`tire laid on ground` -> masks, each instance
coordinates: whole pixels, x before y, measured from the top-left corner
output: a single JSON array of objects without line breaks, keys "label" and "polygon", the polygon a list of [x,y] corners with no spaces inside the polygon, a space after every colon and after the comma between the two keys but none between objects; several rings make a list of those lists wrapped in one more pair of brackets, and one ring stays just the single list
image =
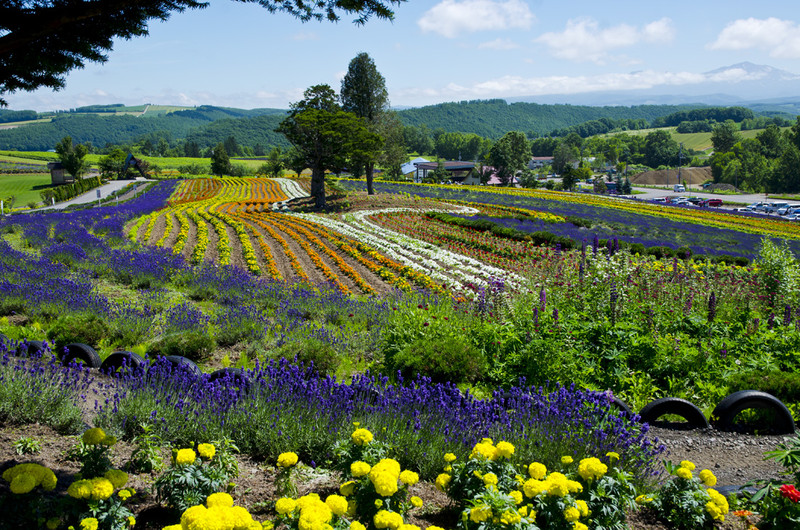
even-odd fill
[{"label": "tire laid on ground", "polygon": [[244,392],[249,392],[251,383],[250,377],[248,373],[240,368],[223,368],[211,373],[208,377],[208,381],[218,383],[225,384],[229,386],[237,387]]},{"label": "tire laid on ground", "polygon": [[15,355],[22,357],[28,357],[33,355],[40,354],[45,350],[45,346],[43,341],[34,340],[30,341],[19,343],[16,349]]},{"label": "tire laid on ground", "polygon": [[686,420],[687,424],[693,428],[700,429],[705,429],[710,427],[708,420],[697,406],[684,399],[673,397],[665,397],[656,400],[648,404],[640,411],[641,421],[652,424],[661,417],[668,414],[680,416]]},{"label": "tire laid on ground", "polygon": [[142,369],[145,362],[143,358],[135,353],[128,351],[117,351],[112,353],[104,360],[100,366],[100,371],[104,373],[115,373],[125,368],[125,372],[140,370]]},{"label": "tire laid on ground", "polygon": [[62,364],[67,365],[73,362],[78,362],[87,367],[96,369],[101,366],[101,361],[99,356],[95,350],[90,346],[82,343],[73,343],[65,345],[63,355],[61,355],[61,360]]},{"label": "tire laid on ground", "polygon": [[725,431],[734,430],[734,420],[739,413],[748,409],[762,409],[771,411],[775,414],[775,419],[771,428],[774,434],[793,434],[795,430],[795,423],[791,413],[785,405],[776,397],[768,393],[756,390],[742,390],[733,393],[724,398],[715,408],[712,414],[715,428]]}]

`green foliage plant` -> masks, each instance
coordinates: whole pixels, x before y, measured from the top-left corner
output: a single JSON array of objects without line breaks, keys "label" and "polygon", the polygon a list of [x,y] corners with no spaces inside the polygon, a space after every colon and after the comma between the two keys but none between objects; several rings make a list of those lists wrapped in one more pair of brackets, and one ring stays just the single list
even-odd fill
[{"label": "green foliage plant", "polygon": [[785,300],[790,304],[797,302],[800,290],[800,263],[788,247],[788,243],[784,240],[782,244],[776,244],[771,239],[764,237],[761,242],[758,261],[759,273],[762,281],[764,293],[772,303],[779,299]]},{"label": "green foliage plant", "polygon": [[97,347],[110,333],[110,326],[106,319],[92,312],[83,312],[60,315],[47,330],[47,338],[54,343],[55,352],[61,352],[66,345],[72,343],[82,343]]},{"label": "green foliage plant", "polygon": [[800,526],[800,493],[795,486],[800,483],[800,437],[796,437],[787,443],[780,444],[777,450],[766,453],[766,458],[775,460],[783,465],[784,469],[785,480],[772,480],[765,483],[761,482],[761,488],[747,499],[748,503],[762,516],[757,526],[763,530],[774,530],[792,527]]},{"label": "green foliage plant", "polygon": [[222,468],[212,463],[216,449],[212,444],[199,444],[197,453],[191,448],[184,448],[173,451],[172,466],[156,479],[154,484],[159,501],[164,503],[168,507],[182,512],[190,507],[202,504],[209,495],[226,490],[230,476]]},{"label": "green foliage plant", "polygon": [[704,528],[713,528],[715,522],[724,520],[729,510],[729,504],[726,498],[710,486],[716,485],[716,479],[710,470],[702,470],[696,477],[693,473],[695,466],[691,461],[683,461],[678,465],[666,461],[665,466],[670,476],[669,480],[650,496],[643,495],[637,498],[637,502],[641,503],[654,512],[658,518],[677,530],[686,530]]},{"label": "green foliage plant", "polygon": [[15,452],[19,455],[33,454],[38,453],[41,449],[41,442],[31,437],[22,437],[14,443]]},{"label": "green foliage plant", "polygon": [[[51,469],[35,463],[21,463],[7,469],[3,472],[2,477],[8,484],[11,495],[0,496],[0,507],[4,528],[37,528],[42,520],[48,520],[49,516],[55,512],[55,508],[52,502],[52,498],[46,497],[41,492],[49,492],[54,490],[57,484],[57,477]],[[53,517],[48,521],[57,521]]]},{"label": "green foliage plant", "polygon": [[133,451],[127,465],[127,469],[134,472],[143,473],[159,472],[165,466],[160,454],[162,442],[161,438],[153,432],[152,426],[142,423],[140,425],[141,433],[135,436],[132,441],[136,447]]}]

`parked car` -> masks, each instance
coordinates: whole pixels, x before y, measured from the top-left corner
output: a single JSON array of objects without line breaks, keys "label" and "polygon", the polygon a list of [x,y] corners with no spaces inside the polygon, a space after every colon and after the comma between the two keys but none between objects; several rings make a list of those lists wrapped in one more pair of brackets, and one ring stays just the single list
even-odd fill
[{"label": "parked car", "polygon": [[720,199],[712,198],[713,199],[708,199],[703,201],[700,205],[700,206],[711,207],[721,207],[723,203],[724,202]]},{"label": "parked car", "polygon": [[700,204],[703,200],[702,198],[698,197],[689,197],[687,200],[693,204],[696,205]]},{"label": "parked car", "polygon": [[666,197],[659,197],[657,198],[652,199],[653,202],[664,203],[668,202]]},{"label": "parked car", "polygon": [[794,204],[790,204],[786,206],[777,210],[777,214],[783,216],[794,213],[798,210],[800,210],[800,205]]},{"label": "parked car", "polygon": [[685,187],[683,184],[675,184],[673,190],[674,192],[679,193],[686,192],[686,188]]},{"label": "parked car", "polygon": [[771,214],[775,214],[781,209],[786,207],[790,204],[786,202],[773,202],[769,204],[765,207],[765,212]]}]

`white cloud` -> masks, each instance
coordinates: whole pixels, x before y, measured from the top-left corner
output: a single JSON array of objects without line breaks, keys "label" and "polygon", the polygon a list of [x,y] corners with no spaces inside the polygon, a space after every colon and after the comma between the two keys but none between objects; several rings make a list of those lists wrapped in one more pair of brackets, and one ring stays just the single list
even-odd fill
[{"label": "white cloud", "polygon": [[527,4],[520,0],[443,0],[424,14],[422,18],[416,22],[423,32],[434,32],[448,38],[454,38],[464,33],[471,32],[494,30],[505,30],[513,28],[528,29],[535,19]]},{"label": "white cloud", "polygon": [[499,38],[492,41],[484,42],[478,45],[478,49],[505,50],[509,50],[519,48],[519,45],[518,45],[509,39]]},{"label": "white cloud", "polygon": [[641,28],[624,24],[602,29],[596,19],[586,18],[569,19],[563,32],[549,32],[538,37],[535,41],[545,44],[554,56],[563,59],[579,62],[591,61],[600,64],[611,58],[609,51],[617,49],[631,47],[640,42],[659,43],[669,42],[675,37],[671,19],[665,18],[649,23]]},{"label": "white cloud", "polygon": [[733,50],[758,49],[768,51],[770,56],[775,58],[796,59],[800,58],[800,26],[792,21],[775,18],[758,19],[752,18],[735,20],[727,25],[720,33],[715,41],[707,47],[714,50]]}]

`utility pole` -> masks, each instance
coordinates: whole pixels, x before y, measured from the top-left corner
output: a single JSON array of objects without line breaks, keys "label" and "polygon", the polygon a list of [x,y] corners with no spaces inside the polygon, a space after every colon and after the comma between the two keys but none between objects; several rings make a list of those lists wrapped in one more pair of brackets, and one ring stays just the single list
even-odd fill
[{"label": "utility pole", "polygon": [[679,163],[678,180],[678,184],[682,184],[681,171],[682,167],[683,153],[682,154],[683,143],[679,143]]}]

